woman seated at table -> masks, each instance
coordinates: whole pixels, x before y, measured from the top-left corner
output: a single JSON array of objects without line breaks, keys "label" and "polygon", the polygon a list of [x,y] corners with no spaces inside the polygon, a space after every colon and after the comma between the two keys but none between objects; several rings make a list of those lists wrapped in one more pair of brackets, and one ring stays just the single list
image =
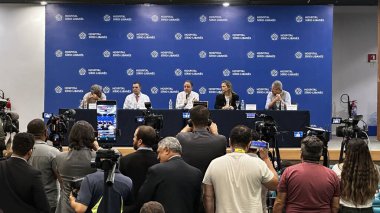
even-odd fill
[{"label": "woman seated at table", "polygon": [[237,105],[237,101],[239,101],[239,96],[233,91],[231,82],[227,80],[223,80],[221,86],[222,93],[217,95],[216,98],[214,108],[217,109],[229,110],[240,109],[240,107],[238,103]]}]

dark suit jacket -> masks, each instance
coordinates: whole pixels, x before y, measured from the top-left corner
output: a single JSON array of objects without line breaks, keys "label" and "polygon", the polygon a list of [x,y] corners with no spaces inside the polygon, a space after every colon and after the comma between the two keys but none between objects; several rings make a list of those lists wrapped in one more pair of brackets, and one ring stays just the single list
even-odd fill
[{"label": "dark suit jacket", "polygon": [[174,157],[166,162],[155,165],[149,168],[147,177],[139,192],[138,199],[139,206],[148,201],[159,201],[164,207],[166,213],[192,213],[196,212],[199,206],[201,191],[202,174],[200,170],[187,164],[181,157]]},{"label": "dark suit jacket", "polygon": [[[216,97],[215,103],[214,106],[215,109],[222,109],[226,104],[226,100],[224,94],[218,94]],[[230,100],[230,105],[233,106],[234,109],[237,109],[236,102],[238,99],[239,101],[239,95],[237,95],[237,94],[233,92],[232,95],[232,100]],[[240,110],[240,106],[239,104],[239,108]]]},{"label": "dark suit jacket", "polygon": [[0,195],[2,195],[0,201],[0,208],[5,213],[28,212],[49,212],[50,208],[48,202],[41,179],[41,172],[35,169],[22,159],[12,157],[8,159],[0,162]]},{"label": "dark suit jacket", "polygon": [[211,161],[216,158],[222,156],[226,154],[227,140],[225,136],[221,135],[214,135],[209,132],[206,128],[202,129],[199,129],[192,132],[181,132],[176,136],[180,143],[182,147],[182,157],[184,161],[193,166],[201,170],[202,174],[204,175]]},{"label": "dark suit jacket", "polygon": [[159,163],[159,162],[157,158],[157,154],[155,152],[148,150],[138,150],[138,151],[122,157],[120,160],[120,165],[119,169],[122,174],[132,179],[133,183],[133,192],[135,199],[137,196],[137,194],[142,184],[144,183],[148,169],[149,168],[153,165]]}]

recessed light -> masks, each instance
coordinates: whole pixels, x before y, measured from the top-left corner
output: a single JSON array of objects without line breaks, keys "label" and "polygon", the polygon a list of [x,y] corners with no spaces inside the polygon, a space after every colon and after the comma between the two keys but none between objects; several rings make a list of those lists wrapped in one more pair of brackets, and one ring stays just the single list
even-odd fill
[{"label": "recessed light", "polygon": [[46,1],[42,1],[39,3],[43,6],[47,5],[48,3]]},{"label": "recessed light", "polygon": [[224,2],[222,5],[225,7],[229,7],[230,5],[230,3],[228,2]]}]

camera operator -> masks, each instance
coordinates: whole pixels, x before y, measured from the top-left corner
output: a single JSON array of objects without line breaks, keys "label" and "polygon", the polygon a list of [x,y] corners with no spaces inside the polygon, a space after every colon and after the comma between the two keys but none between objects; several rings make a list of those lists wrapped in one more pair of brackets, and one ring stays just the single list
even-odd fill
[{"label": "camera operator", "polygon": [[181,132],[177,134],[176,138],[178,139],[182,147],[182,157],[184,161],[193,166],[201,170],[203,175],[205,173],[208,166],[212,160],[225,154],[226,154],[226,150],[227,142],[226,137],[218,134],[217,125],[209,119],[210,113],[208,109],[201,105],[193,107],[190,111],[190,117],[189,124],[183,128]]},{"label": "camera operator", "polygon": [[[85,176],[85,177],[81,185],[78,195],[75,199],[72,193],[71,193],[69,198],[71,207],[75,210],[76,213],[82,213],[86,212],[91,213],[94,209],[98,209],[97,213],[98,212],[104,212],[103,209],[105,204],[103,199],[104,193],[104,170],[98,168],[97,172]],[[124,205],[125,206],[131,204],[133,198],[132,185],[132,181],[129,177],[125,176],[119,172],[118,166],[118,162],[114,162],[116,166],[114,181],[111,187],[110,193],[108,197],[108,209],[112,210],[106,213],[120,212]],[[102,150],[99,152],[113,152],[114,155],[117,155],[117,161],[119,161],[120,155],[118,155],[112,150]],[[107,158],[102,158],[104,159],[100,159],[100,164],[106,160],[110,160]]]},{"label": "camera operator", "polygon": [[57,178],[61,185],[62,181],[58,176],[56,160],[56,156],[60,153],[58,149],[48,145],[46,141],[48,136],[46,127],[44,121],[41,119],[34,119],[28,123],[27,128],[27,132],[33,135],[35,141],[33,153],[28,162],[31,166],[41,171],[42,175],[42,180],[47,197],[49,202],[51,213],[54,213],[57,205],[58,193],[58,189]]}]

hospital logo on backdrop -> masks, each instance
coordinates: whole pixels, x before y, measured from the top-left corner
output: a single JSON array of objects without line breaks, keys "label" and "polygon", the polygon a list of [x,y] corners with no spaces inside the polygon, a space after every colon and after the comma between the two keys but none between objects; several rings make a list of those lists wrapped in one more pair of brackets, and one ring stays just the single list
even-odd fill
[{"label": "hospital logo on backdrop", "polygon": [[205,15],[201,15],[199,18],[200,22],[202,22],[203,23],[207,21],[207,17]]},{"label": "hospital logo on backdrop", "polygon": [[230,76],[230,72],[231,73],[229,69],[224,69],[223,72],[223,76],[228,77],[226,76]]},{"label": "hospital logo on backdrop", "polygon": [[301,59],[303,56],[302,52],[299,51],[295,53],[296,60],[297,59]]},{"label": "hospital logo on backdrop", "polygon": [[111,55],[110,51],[106,50],[103,52],[103,56],[106,58],[109,58]]},{"label": "hospital logo on backdrop", "polygon": [[103,20],[106,22],[112,21],[111,20],[111,16],[107,14],[103,16]]},{"label": "hospital logo on backdrop", "polygon": [[152,14],[151,19],[153,22],[158,22],[159,18],[157,15],[153,15]]},{"label": "hospital logo on backdrop", "polygon": [[295,18],[296,22],[300,23],[303,22],[303,17],[300,15],[299,15]]},{"label": "hospital logo on backdrop", "polygon": [[106,86],[103,87],[103,91],[106,95],[107,94],[110,92],[110,87]]},{"label": "hospital logo on backdrop", "polygon": [[127,34],[127,38],[130,40],[134,39],[134,34],[130,32],[130,33]]},{"label": "hospital logo on backdrop", "polygon": [[199,93],[203,95],[206,94],[207,90],[205,87],[202,87],[199,89]]},{"label": "hospital logo on backdrop", "polygon": [[274,41],[277,41],[278,39],[278,34],[274,33],[271,35],[271,39]]},{"label": "hospital logo on backdrop", "polygon": [[58,58],[63,56],[63,51],[61,50],[56,50],[55,52],[55,56],[58,57]]},{"label": "hospital logo on backdrop", "polygon": [[176,76],[182,76],[182,70],[178,68],[174,71],[174,72]]},{"label": "hospital logo on backdrop", "polygon": [[81,40],[86,39],[87,36],[86,33],[82,32],[78,35]]},{"label": "hospital logo on backdrop", "polygon": [[63,16],[61,14],[57,14],[55,17],[56,21],[62,21],[63,20]]},{"label": "hospital logo on backdrop", "polygon": [[248,87],[246,91],[248,95],[253,95],[255,91],[254,88],[250,87],[249,88]]},{"label": "hospital logo on backdrop", "polygon": [[247,56],[249,59],[253,59],[255,57],[255,53],[253,51],[249,51],[247,54]]},{"label": "hospital logo on backdrop", "polygon": [[247,17],[247,21],[251,23],[254,22],[255,22],[255,16],[251,15]]},{"label": "hospital logo on backdrop", "polygon": [[230,34],[226,33],[223,35],[223,39],[225,40],[229,40],[230,38]]},{"label": "hospital logo on backdrop", "polygon": [[176,41],[177,40],[181,40],[182,38],[182,34],[180,33],[176,33],[175,36]]},{"label": "hospital logo on backdrop", "polygon": [[130,68],[126,70],[127,75],[130,76],[134,75],[134,70]]},{"label": "hospital logo on backdrop", "polygon": [[200,51],[199,53],[199,57],[202,58],[206,58],[207,57],[207,53],[204,51]]},{"label": "hospital logo on backdrop", "polygon": [[59,94],[62,93],[63,89],[61,86],[56,86],[55,89],[55,93]]},{"label": "hospital logo on backdrop", "polygon": [[85,73],[87,72],[85,68],[81,68],[81,70],[80,68],[78,72],[80,73],[78,74],[82,76],[87,74]]},{"label": "hospital logo on backdrop", "polygon": [[151,52],[151,57],[153,58],[157,58],[159,54],[158,53],[158,52],[154,50],[154,51]]},{"label": "hospital logo on backdrop", "polygon": [[298,95],[302,95],[303,91],[301,88],[296,88],[295,90],[295,94]]},{"label": "hospital logo on backdrop", "polygon": [[271,76],[274,77],[278,76],[278,71],[276,69],[272,69],[274,70],[271,70]]},{"label": "hospital logo on backdrop", "polygon": [[157,94],[159,90],[158,89],[157,87],[152,87],[151,90],[152,95],[153,94]]}]

